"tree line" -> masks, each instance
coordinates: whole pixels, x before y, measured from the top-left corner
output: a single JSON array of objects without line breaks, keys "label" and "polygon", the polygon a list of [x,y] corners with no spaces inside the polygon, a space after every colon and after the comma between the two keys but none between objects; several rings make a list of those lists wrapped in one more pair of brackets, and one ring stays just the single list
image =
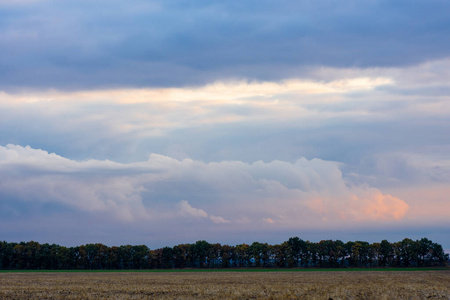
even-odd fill
[{"label": "tree line", "polygon": [[366,268],[389,267],[416,267],[445,266],[450,256],[444,253],[442,246],[426,238],[415,241],[405,237],[402,241],[391,243],[386,240],[377,243],[370,243],[362,241],[349,241],[345,243],[339,240],[323,240],[317,243],[303,240],[297,237],[293,237],[280,244],[271,245],[266,243],[241,244],[234,246],[209,243],[203,240],[190,244],[180,244],[173,247],[165,247],[152,250],[144,245],[129,245],[109,247],[100,243],[83,245],[74,247],[66,247],[55,244],[41,244],[35,241],[15,243],[0,242],[0,270],[82,270],[147,269],[219,268],[291,268],[295,267],[308,268],[338,268],[359,267]]}]

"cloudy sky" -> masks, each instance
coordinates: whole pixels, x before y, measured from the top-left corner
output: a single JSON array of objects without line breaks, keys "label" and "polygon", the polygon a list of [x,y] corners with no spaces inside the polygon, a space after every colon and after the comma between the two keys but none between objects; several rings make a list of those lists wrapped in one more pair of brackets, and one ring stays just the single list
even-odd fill
[{"label": "cloudy sky", "polygon": [[113,0],[0,0],[0,240],[49,242],[69,246],[98,242],[109,245],[145,244],[152,248],[204,240],[226,244],[260,242],[279,243],[295,235],[315,242],[325,239],[380,241],[427,237],[450,250],[450,23],[450,1],[378,0],[312,0],[185,1]]}]

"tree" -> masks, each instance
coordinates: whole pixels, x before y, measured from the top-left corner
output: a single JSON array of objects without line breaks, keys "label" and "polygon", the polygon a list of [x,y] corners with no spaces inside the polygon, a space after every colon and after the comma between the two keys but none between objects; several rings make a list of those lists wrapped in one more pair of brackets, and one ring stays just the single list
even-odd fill
[{"label": "tree", "polygon": [[4,241],[0,243],[0,269],[9,270],[7,269],[12,269],[14,268],[13,263],[14,265],[14,251],[15,243],[8,243]]},{"label": "tree", "polygon": [[370,245],[369,252],[369,266],[371,267],[375,266],[379,266],[380,256],[380,243],[373,243]]},{"label": "tree", "polygon": [[274,263],[275,267],[279,268],[283,268],[287,266],[288,250],[289,247],[288,242],[282,242],[284,243],[274,245],[271,249],[272,255],[274,259]]},{"label": "tree", "polygon": [[392,254],[392,247],[390,243],[386,240],[382,240],[380,244],[379,256],[380,266],[382,267],[386,267],[391,260]]},{"label": "tree", "polygon": [[162,268],[166,269],[170,269],[174,267],[173,254],[173,249],[169,247],[165,247],[162,249],[161,256],[161,264]]},{"label": "tree", "polygon": [[333,243],[335,244],[335,248],[336,254],[335,253],[336,261],[336,267],[345,267],[345,259],[346,253],[345,249],[344,244],[341,240],[337,240]]},{"label": "tree", "polygon": [[319,261],[319,267],[338,267],[338,259],[339,251],[337,247],[337,243],[331,240],[322,240],[317,245]]},{"label": "tree", "polygon": [[221,254],[221,263],[220,267],[223,268],[228,268],[232,266],[232,262],[236,261],[235,260],[235,247],[227,245],[222,245],[220,252]]},{"label": "tree", "polygon": [[254,261],[254,266],[257,267],[266,266],[269,260],[269,252],[268,245],[269,244],[265,243],[254,242],[249,248],[249,253],[253,259]]},{"label": "tree", "polygon": [[433,250],[433,242],[426,238],[423,238],[418,241],[418,247],[417,251],[418,259],[419,266],[429,266],[431,265]]},{"label": "tree", "polygon": [[217,243],[213,244],[210,244],[208,248],[207,255],[207,267],[210,268],[215,268],[220,266],[221,256],[221,245]]},{"label": "tree", "polygon": [[110,248],[108,248],[108,254],[107,252],[108,259],[107,269],[123,269],[123,264],[121,264],[119,257],[119,247],[114,246]]},{"label": "tree", "polygon": [[149,249],[147,246],[143,245],[138,245],[136,246],[132,246],[131,252],[132,254],[132,264],[134,269],[147,269],[149,266]]},{"label": "tree", "polygon": [[239,244],[241,245],[237,245],[235,249],[236,265],[238,267],[248,267],[250,260],[249,249],[249,245],[247,244]]},{"label": "tree", "polygon": [[209,251],[209,249],[211,246],[207,241],[201,240],[192,245],[191,250],[194,263],[194,265],[200,268],[204,268],[207,267],[207,258]]},{"label": "tree", "polygon": [[441,266],[445,266],[447,261],[449,260],[449,255],[444,253],[443,249],[441,245],[436,243],[433,243],[432,246],[432,265]]},{"label": "tree", "polygon": [[288,239],[289,251],[289,265],[295,266],[296,267],[301,266],[304,253],[306,249],[306,242],[301,239],[297,237],[292,237]]},{"label": "tree", "polygon": [[174,266],[175,268],[179,268],[181,269],[186,267],[187,266],[188,254],[189,245],[187,244],[180,244],[178,245],[173,247],[173,256]]},{"label": "tree", "polygon": [[400,260],[402,265],[406,267],[408,267],[414,262],[415,250],[415,245],[414,241],[408,238],[404,238],[398,245],[400,249],[399,254],[401,256]]},{"label": "tree", "polygon": [[350,266],[354,267],[417,266],[445,266],[450,256],[445,254],[441,245],[424,238],[414,241],[407,238],[391,244],[386,240],[372,244],[362,241],[350,241],[345,244],[341,241],[323,240],[318,243],[314,243],[294,237],[280,244],[270,245],[266,243],[253,242],[250,246],[246,243],[235,246],[217,244],[211,244],[205,241],[198,241],[193,244],[182,244],[172,247],[167,247],[151,250],[145,245],[126,245],[118,247],[109,247],[100,243],[83,245],[68,248],[54,244],[40,244],[35,241],[15,243],[0,242],[0,269],[34,269],[38,270],[51,269],[134,269],[161,268],[203,268],[256,267],[275,267],[279,268],[300,266],[305,267],[341,267]]},{"label": "tree", "polygon": [[309,242],[308,250],[309,254],[309,259],[310,263],[313,267],[317,267],[318,257],[318,247],[317,243]]}]

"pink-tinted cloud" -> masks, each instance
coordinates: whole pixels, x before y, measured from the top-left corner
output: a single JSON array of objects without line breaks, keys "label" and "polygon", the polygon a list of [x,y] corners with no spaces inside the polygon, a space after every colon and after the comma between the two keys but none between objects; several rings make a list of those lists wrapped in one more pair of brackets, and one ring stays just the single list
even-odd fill
[{"label": "pink-tinted cloud", "polygon": [[337,163],[317,159],[309,160],[302,158],[293,163],[278,161],[266,163],[259,161],[251,164],[237,161],[206,163],[189,159],[179,160],[160,155],[151,155],[148,161],[124,164],[107,161],[73,161],[45,151],[19,146],[9,145],[0,149],[2,192],[15,196],[19,202],[42,202],[67,206],[88,213],[106,213],[121,220],[130,222],[163,219],[172,219],[182,216],[197,219],[207,219],[216,224],[236,224],[246,217],[254,227],[262,221],[285,227],[293,227],[305,224],[312,226],[319,225],[322,221],[347,226],[354,222],[363,223],[367,221],[394,221],[403,219],[409,207],[403,200],[367,186],[349,186],[343,178]]}]

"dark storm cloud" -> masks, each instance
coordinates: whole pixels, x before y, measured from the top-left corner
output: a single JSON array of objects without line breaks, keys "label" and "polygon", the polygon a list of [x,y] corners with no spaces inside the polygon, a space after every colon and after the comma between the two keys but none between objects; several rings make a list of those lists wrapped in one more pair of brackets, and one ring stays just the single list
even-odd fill
[{"label": "dark storm cloud", "polygon": [[134,1],[125,3],[117,1],[21,1],[1,1],[0,6],[0,80],[2,88],[38,87],[43,88],[81,88],[107,86],[159,86],[197,84],[228,78],[246,78],[270,80],[302,75],[301,68],[316,65],[347,67],[401,66],[446,57],[450,50],[450,21],[448,14],[450,3],[443,1],[224,1]]}]

